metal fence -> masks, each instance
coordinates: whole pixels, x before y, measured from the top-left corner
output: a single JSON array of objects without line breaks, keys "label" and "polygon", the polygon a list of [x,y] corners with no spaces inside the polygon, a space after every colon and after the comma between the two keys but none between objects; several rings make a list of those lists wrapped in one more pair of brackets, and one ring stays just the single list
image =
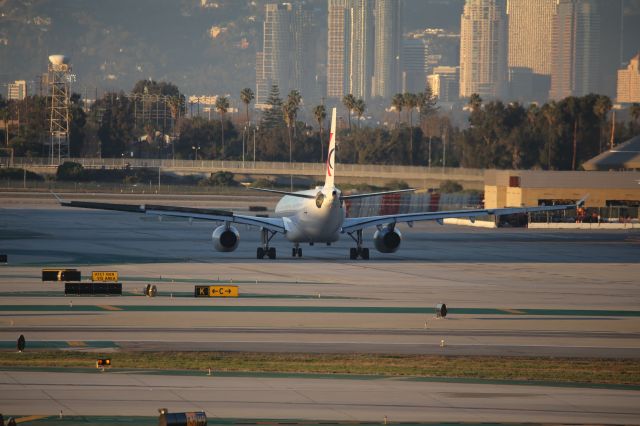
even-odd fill
[{"label": "metal fence", "polygon": [[[246,161],[188,160],[156,159],[135,159],[123,157],[121,158],[71,158],[64,160],[78,163],[87,168],[136,168],[191,169],[195,171],[218,170],[222,169],[242,171],[244,169],[268,171],[273,170],[298,172],[303,171],[310,171],[320,175],[324,174],[326,166],[321,163]],[[480,169],[428,167],[418,166],[374,165],[344,164],[340,163],[338,166],[340,171],[353,173],[372,174],[387,173],[413,175],[435,174],[464,176],[484,178],[484,170]],[[10,157],[0,157],[0,164],[4,167],[15,167],[20,168],[24,167],[57,168],[58,162],[51,163],[50,158],[42,157],[27,158],[23,157],[14,157],[12,163]]]}]

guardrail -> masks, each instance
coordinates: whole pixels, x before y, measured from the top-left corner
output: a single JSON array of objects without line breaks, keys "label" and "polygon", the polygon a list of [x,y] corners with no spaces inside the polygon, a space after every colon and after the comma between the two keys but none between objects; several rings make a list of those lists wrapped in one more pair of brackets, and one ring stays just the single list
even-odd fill
[{"label": "guardrail", "polygon": [[[151,159],[109,158],[70,158],[63,161],[70,161],[78,163],[87,168],[148,168],[177,169],[198,171],[225,170],[241,172],[242,171],[279,171],[283,173],[297,173],[304,172],[323,175],[326,167],[323,163],[244,161],[193,160]],[[375,174],[381,173],[414,175],[435,174],[475,177],[481,179],[484,175],[484,170],[466,168],[410,166],[345,164],[340,163],[338,171],[346,173]],[[39,157],[35,158],[15,157],[11,166],[9,158],[1,157],[0,164],[5,167],[10,166],[20,168],[25,166],[29,168],[57,168],[58,162],[52,163],[49,158]]]}]

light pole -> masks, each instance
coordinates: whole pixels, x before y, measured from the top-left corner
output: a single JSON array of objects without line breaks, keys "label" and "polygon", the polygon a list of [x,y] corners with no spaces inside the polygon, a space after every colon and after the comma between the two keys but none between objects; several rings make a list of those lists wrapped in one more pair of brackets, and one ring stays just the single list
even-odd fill
[{"label": "light pole", "polygon": [[259,130],[259,127],[255,126],[253,130],[253,164],[254,162],[253,166],[255,170],[256,154],[256,131]]},{"label": "light pole", "polygon": [[192,150],[195,150],[195,156],[194,158],[196,162],[198,159],[198,151],[200,148],[200,146],[192,146]]},{"label": "light pole", "polygon": [[243,131],[242,138],[242,168],[245,168],[245,139],[247,131],[247,128],[245,124]]},{"label": "light pole", "polygon": [[429,139],[428,152],[428,168],[430,172],[431,170],[431,165],[432,159],[431,155],[432,151],[432,138],[430,135]]}]

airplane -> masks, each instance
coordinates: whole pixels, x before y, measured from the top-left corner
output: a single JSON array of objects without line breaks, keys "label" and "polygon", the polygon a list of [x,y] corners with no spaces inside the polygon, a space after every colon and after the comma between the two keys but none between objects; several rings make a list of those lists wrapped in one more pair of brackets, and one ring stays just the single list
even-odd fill
[{"label": "airplane", "polygon": [[346,217],[345,201],[349,200],[410,191],[415,189],[408,189],[349,195],[343,194],[335,185],[336,125],[336,108],[333,108],[324,186],[309,190],[291,192],[262,188],[249,188],[254,190],[284,195],[275,208],[276,217],[262,217],[238,214],[225,210],[168,206],[147,204],[137,205],[74,201],[66,201],[54,194],[61,206],[141,213],[149,215],[178,217],[223,222],[212,231],[213,247],[220,252],[232,252],[239,246],[240,235],[234,224],[242,224],[259,227],[262,244],[256,250],[256,259],[276,259],[276,248],[269,244],[276,234],[280,233],[293,244],[292,257],[302,257],[301,244],[323,243],[329,245],[339,240],[343,233],[354,239],[355,246],[349,249],[350,260],[368,260],[370,256],[369,248],[364,246],[363,230],[369,228],[376,228],[373,238],[374,247],[381,253],[392,253],[397,251],[402,241],[402,234],[396,226],[402,222],[410,226],[419,221],[436,221],[442,225],[445,218],[468,218],[473,221],[477,216],[553,211],[576,208],[583,205],[586,197],[575,204],[513,208],[478,209],[397,214],[362,217]]}]

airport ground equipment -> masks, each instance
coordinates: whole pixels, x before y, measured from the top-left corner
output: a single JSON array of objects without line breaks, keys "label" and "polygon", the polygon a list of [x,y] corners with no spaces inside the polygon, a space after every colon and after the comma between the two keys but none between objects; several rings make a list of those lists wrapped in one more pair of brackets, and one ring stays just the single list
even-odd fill
[{"label": "airport ground equipment", "polygon": [[92,282],[88,283],[74,282],[65,282],[65,295],[122,295],[122,283],[114,283]]},{"label": "airport ground equipment", "polygon": [[173,413],[169,413],[168,410],[163,408],[158,411],[160,411],[159,422],[159,426],[207,426],[207,417],[205,412],[193,412]]},{"label": "airport ground equipment", "polygon": [[438,318],[442,318],[446,317],[448,312],[447,310],[447,306],[443,303],[440,303],[436,305],[435,309],[436,317]]},{"label": "airport ground equipment", "polygon": [[42,269],[42,281],[81,281],[81,272],[76,269]]},{"label": "airport ground equipment", "polygon": [[196,285],[194,291],[194,297],[239,297],[239,290],[238,286],[230,285]]}]

